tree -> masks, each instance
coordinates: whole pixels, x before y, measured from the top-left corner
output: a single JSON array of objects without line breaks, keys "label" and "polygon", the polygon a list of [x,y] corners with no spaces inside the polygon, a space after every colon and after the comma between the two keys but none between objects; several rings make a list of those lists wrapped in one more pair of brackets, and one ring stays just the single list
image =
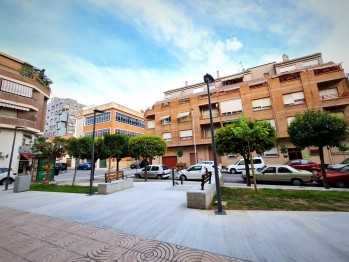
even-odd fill
[{"label": "tree", "polygon": [[[255,151],[260,154],[275,147],[277,137],[275,128],[267,121],[253,121],[243,117],[239,117],[241,118],[224,127],[217,130],[215,136],[217,152],[221,155],[225,155],[233,153],[239,154],[243,157],[245,164],[247,186],[251,186],[249,164],[252,157],[251,153]],[[253,165],[253,160],[251,162],[255,188],[256,189],[255,177]]]},{"label": "tree", "polygon": [[153,157],[157,156],[161,156],[165,154],[167,149],[167,145],[165,139],[164,141],[161,137],[154,135],[139,135],[141,136],[137,136],[130,138],[129,143],[129,151],[131,155],[132,156],[136,158],[141,157],[145,160],[145,181],[147,181],[147,166],[148,160],[150,161]]},{"label": "tree", "polygon": [[119,171],[119,163],[122,159],[123,158],[129,156],[128,147],[129,136],[122,134],[108,134],[104,136],[104,143],[105,151],[109,158],[109,162],[108,175],[110,172],[111,158],[116,158],[117,162],[116,171]]},{"label": "tree", "polygon": [[324,186],[327,190],[329,187],[325,169],[323,147],[326,146],[339,146],[341,142],[347,140],[348,136],[348,125],[346,121],[343,117],[333,114],[327,111],[322,111],[313,109],[309,109],[301,114],[297,114],[288,127],[288,133],[291,141],[297,148],[303,149],[309,146],[313,146],[319,148],[319,153]]},{"label": "tree", "polygon": [[44,180],[44,184],[49,184],[50,177],[50,173],[52,168],[52,161],[65,155],[66,147],[66,140],[60,137],[54,137],[50,142],[46,137],[40,136],[34,140],[33,147],[33,153],[39,155],[48,159],[48,166],[46,172],[46,174]]},{"label": "tree", "polygon": [[75,185],[75,181],[77,172],[77,168],[79,161],[80,158],[83,153],[83,146],[81,146],[81,139],[78,139],[74,137],[73,137],[67,140],[67,151],[70,156],[76,159],[76,161],[74,173],[72,183],[72,185]]}]

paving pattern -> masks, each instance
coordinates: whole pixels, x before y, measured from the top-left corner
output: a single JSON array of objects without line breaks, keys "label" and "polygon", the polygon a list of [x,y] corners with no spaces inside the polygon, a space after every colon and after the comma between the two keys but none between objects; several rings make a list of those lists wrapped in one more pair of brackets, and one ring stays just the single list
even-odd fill
[{"label": "paving pattern", "polygon": [[8,261],[12,262],[23,261],[96,261],[155,261],[164,262],[168,261],[185,262],[193,261],[216,262],[242,262],[243,260],[226,257],[211,253],[162,242],[144,239],[139,237],[77,223],[65,221],[60,219],[12,209],[0,207],[0,261]]}]

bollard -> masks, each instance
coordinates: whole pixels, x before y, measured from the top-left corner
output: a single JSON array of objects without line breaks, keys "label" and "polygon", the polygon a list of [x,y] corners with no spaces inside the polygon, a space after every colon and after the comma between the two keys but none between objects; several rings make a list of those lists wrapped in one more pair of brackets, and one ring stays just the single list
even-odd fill
[{"label": "bollard", "polygon": [[172,178],[173,186],[175,186],[174,175],[174,168],[172,168]]},{"label": "bollard", "polygon": [[183,177],[181,176],[180,175],[181,185],[183,185]]}]

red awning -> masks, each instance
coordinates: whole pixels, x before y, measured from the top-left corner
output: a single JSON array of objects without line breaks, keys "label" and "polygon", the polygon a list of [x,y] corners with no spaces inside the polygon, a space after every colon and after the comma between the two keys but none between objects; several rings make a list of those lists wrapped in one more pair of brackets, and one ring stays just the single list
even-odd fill
[{"label": "red awning", "polygon": [[28,156],[28,153],[21,153],[19,154],[25,158],[30,162],[32,161],[32,158]]}]

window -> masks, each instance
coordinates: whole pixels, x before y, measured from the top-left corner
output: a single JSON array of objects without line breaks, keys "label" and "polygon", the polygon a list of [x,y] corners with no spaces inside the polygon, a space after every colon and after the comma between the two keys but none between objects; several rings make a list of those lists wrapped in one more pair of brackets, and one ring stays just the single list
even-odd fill
[{"label": "window", "polygon": [[267,109],[271,108],[271,102],[269,97],[265,98],[264,98],[252,100],[252,104],[253,110],[260,110]]},{"label": "window", "polygon": [[155,120],[148,120],[148,128],[150,129],[151,128],[155,128]]},{"label": "window", "polygon": [[264,169],[263,173],[270,173],[275,174],[276,172],[276,167],[269,167],[265,169]]},{"label": "window", "polygon": [[292,93],[283,95],[283,97],[284,105],[288,106],[291,105],[304,104],[305,100],[304,96],[304,92],[294,92],[296,93]]},{"label": "window", "polygon": [[172,140],[172,138],[171,133],[163,133],[163,138],[165,141],[169,141],[168,142]]},{"label": "window", "polygon": [[222,116],[223,115],[227,115],[236,114],[242,112],[242,103],[241,98],[239,98],[237,99],[229,100],[220,102],[220,107]]},{"label": "window", "polygon": [[180,139],[183,140],[192,139],[192,130],[184,130],[180,131]]},{"label": "window", "polygon": [[337,88],[329,88],[331,89],[319,90],[319,93],[321,100],[325,100],[334,99],[339,97],[338,93]]},{"label": "window", "polygon": [[293,121],[294,117],[287,117],[287,121],[288,125],[289,126],[292,121]]},{"label": "window", "polygon": [[162,125],[166,125],[171,124],[171,117],[169,116],[163,116],[160,118]]},{"label": "window", "polygon": [[294,65],[289,66],[280,68],[280,73],[281,73],[294,70],[296,69],[296,66]]},{"label": "window", "polygon": [[[96,123],[110,122],[110,112],[105,112],[107,113],[96,114]],[[86,117],[85,124],[86,126],[91,125],[93,125],[94,116],[88,116],[90,117]]]},{"label": "window", "polygon": [[2,80],[1,89],[2,91],[11,93],[16,94],[21,96],[30,97],[31,99],[32,95],[33,89],[30,87],[20,84],[10,81],[4,79]]},{"label": "window", "polygon": [[190,112],[189,111],[187,112],[179,113],[177,116],[178,120],[180,121],[178,122],[186,122],[191,120],[190,116]]},{"label": "window", "polygon": [[267,157],[276,157],[278,156],[278,152],[277,148],[271,148],[273,149],[263,152],[262,156]]},{"label": "window", "polygon": [[124,134],[130,136],[137,136],[142,134],[140,133],[127,130],[119,129],[116,128],[115,130],[115,134]]},{"label": "window", "polygon": [[288,168],[284,167],[279,167],[278,169],[278,173],[290,173],[290,170]]},{"label": "window", "polygon": [[[144,121],[137,118],[132,117],[121,113],[118,113],[117,111],[115,120],[118,122],[124,123],[130,125],[142,128],[144,128]],[[155,125],[154,126],[155,128]]]}]

